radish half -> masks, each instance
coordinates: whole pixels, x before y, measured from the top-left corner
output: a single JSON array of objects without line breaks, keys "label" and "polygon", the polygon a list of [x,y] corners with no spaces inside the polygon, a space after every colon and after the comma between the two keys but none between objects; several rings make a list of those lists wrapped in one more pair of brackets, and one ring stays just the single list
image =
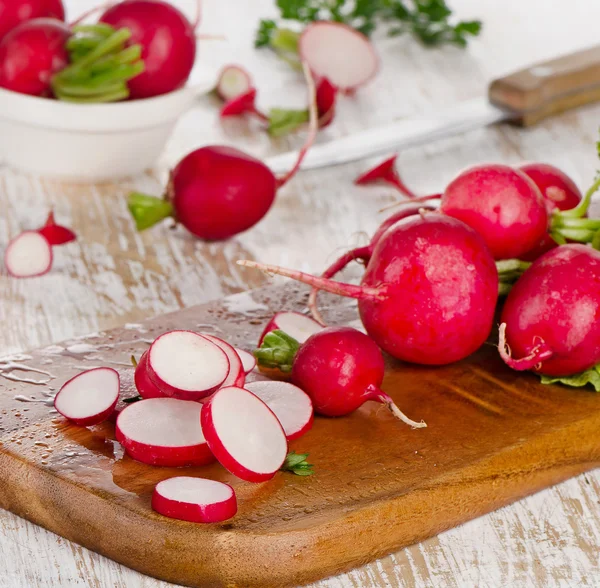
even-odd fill
[{"label": "radish half", "polygon": [[198,523],[217,523],[231,518],[237,513],[237,501],[233,488],[225,483],[201,478],[182,476],[168,479],[161,482],[155,487],[152,498],[152,508],[157,512],[168,517]]},{"label": "radish half", "polygon": [[166,394],[162,392],[150,378],[148,372],[148,351],[145,351],[142,355],[136,368],[134,374],[134,382],[139,395],[145,399],[156,398],[162,398],[166,396]]},{"label": "radish half", "polygon": [[251,78],[247,71],[240,66],[236,65],[227,65],[221,70],[216,87],[216,91],[218,95],[223,101],[227,102],[247,92],[253,87]]},{"label": "radish half", "polygon": [[175,467],[186,466],[200,466],[213,462],[214,458],[205,439],[200,421],[200,415],[202,407],[200,403],[169,398],[155,398],[139,401],[126,407],[119,415],[116,422],[116,438],[129,456],[136,460],[150,465]]},{"label": "radish half", "polygon": [[245,371],[240,357],[236,351],[235,348],[223,340],[208,334],[202,333],[203,336],[216,345],[226,354],[229,362],[230,368],[228,375],[220,387],[236,386],[243,387],[245,383]]},{"label": "radish half", "polygon": [[257,363],[256,358],[250,353],[244,350],[237,348],[234,349],[240,358],[242,363],[243,369],[246,375],[250,374],[255,368]]},{"label": "radish half", "polygon": [[299,388],[291,383],[279,381],[257,381],[246,384],[245,388],[262,400],[273,412],[280,422],[289,441],[299,438],[312,427],[314,414],[312,402],[309,396]]},{"label": "radish half", "polygon": [[6,268],[9,274],[14,277],[23,278],[33,277],[42,275],[48,272],[51,268],[53,260],[52,248],[47,239],[37,231],[25,231],[8,243],[4,259]]},{"label": "radish half", "polygon": [[54,407],[62,415],[77,425],[86,426],[94,425],[102,422],[109,418],[114,411],[119,397],[120,387],[120,378],[118,372],[111,368],[102,367],[89,370],[77,375],[64,384],[54,399]]},{"label": "radish half", "polygon": [[263,331],[259,340],[258,347],[261,346],[265,336],[270,332],[276,330],[281,330],[291,337],[295,339],[300,343],[304,343],[311,335],[325,328],[312,318],[297,312],[279,312],[271,319]]},{"label": "radish half", "polygon": [[185,400],[199,400],[207,396],[222,385],[228,375],[230,368],[227,356],[223,350],[205,337],[190,331],[177,330],[163,334],[154,341],[149,350],[148,361],[148,374],[159,389],[169,396]]},{"label": "radish half", "polygon": [[367,37],[353,28],[341,23],[324,21],[318,21],[307,26],[299,39],[298,48],[301,60],[306,62],[316,77],[326,77],[332,85],[346,92],[352,91],[366,83],[375,76],[379,68],[379,59],[371,43]]},{"label": "radish half", "polygon": [[261,482],[271,479],[282,465],[287,454],[287,440],[281,424],[275,415],[263,401],[247,390],[235,387],[219,389],[202,407],[201,418],[202,426],[208,445],[219,462],[231,473],[248,482]]}]

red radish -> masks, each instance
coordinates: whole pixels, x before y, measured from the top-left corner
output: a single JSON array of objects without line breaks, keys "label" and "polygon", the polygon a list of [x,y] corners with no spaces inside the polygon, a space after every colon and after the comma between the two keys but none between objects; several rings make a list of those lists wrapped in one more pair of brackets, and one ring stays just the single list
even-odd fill
[{"label": "red radish", "polygon": [[229,372],[221,387],[236,386],[243,387],[245,383],[245,371],[240,357],[236,351],[236,349],[226,342],[214,336],[202,332],[202,336],[209,340],[221,349],[226,354],[230,367]]},{"label": "red radish", "polygon": [[142,355],[135,369],[134,376],[134,382],[137,390],[140,396],[145,399],[156,398],[161,398],[167,396],[166,394],[161,391],[151,379],[148,373],[148,351],[145,351]]},{"label": "red radish", "polygon": [[148,375],[155,385],[167,395],[186,400],[200,400],[209,395],[223,384],[229,373],[230,367],[227,355],[221,348],[199,334],[190,331],[174,330],[166,333],[158,337],[153,343],[148,351]]},{"label": "red radish", "polygon": [[413,199],[418,196],[408,188],[401,179],[395,168],[395,163],[398,155],[396,154],[365,172],[355,179],[354,183],[357,185],[366,185],[374,183],[387,183],[392,185],[407,197]]},{"label": "red radish", "polygon": [[311,399],[303,390],[288,382],[272,381],[256,381],[246,384],[245,388],[262,400],[273,412],[280,422],[289,441],[299,438],[312,428],[313,418],[313,407]]},{"label": "red radish", "polygon": [[502,312],[499,351],[504,360],[512,369],[523,370],[530,369],[549,376],[566,376],[585,371],[600,363],[600,252],[588,246],[577,244],[569,244],[551,250],[534,262],[514,285],[507,298]]},{"label": "red radish", "polygon": [[107,9],[99,20],[117,29],[128,28],[132,34],[130,45],[140,44],[142,48],[142,56],[145,66],[144,72],[128,82],[131,99],[142,99],[169,93],[182,87],[187,81],[194,65],[196,54],[196,43],[194,27],[182,12],[168,2],[161,0],[125,0]]},{"label": "red radish", "polygon": [[253,88],[253,84],[251,76],[245,69],[238,65],[226,65],[220,72],[215,90],[218,95],[223,101],[227,102],[241,95],[246,93]]},{"label": "red radish", "polygon": [[37,96],[51,96],[51,82],[53,75],[66,67],[69,62],[69,57],[66,47],[66,43],[71,34],[69,27],[58,20],[46,18],[39,18],[22,23],[5,36],[0,43],[0,87],[19,93]]},{"label": "red radish", "polygon": [[201,419],[202,427],[208,444],[216,459],[231,473],[248,482],[261,482],[271,479],[283,464],[287,454],[287,441],[282,427],[278,419],[265,403],[249,391],[236,387],[221,388],[202,406]]},{"label": "red radish", "polygon": [[323,128],[329,125],[334,119],[338,89],[330,82],[328,78],[324,77],[318,81],[316,92],[316,101],[319,118],[319,128]]},{"label": "red radish", "polygon": [[65,11],[61,0],[0,0],[0,39],[22,22],[44,17],[48,18],[52,18],[64,21],[65,17]]},{"label": "red radish", "polygon": [[252,114],[264,121],[268,121],[268,117],[257,108],[255,103],[256,99],[257,91],[255,88],[250,88],[249,90],[232,98],[224,104],[220,111],[220,115],[222,118],[232,116],[236,116],[247,113]]},{"label": "red radish", "polygon": [[377,242],[369,261],[360,286],[346,284],[275,266],[265,265],[250,261],[238,261],[239,264],[286,276],[338,295],[356,298],[364,328],[377,344],[393,356],[404,361],[428,365],[444,365],[467,357],[482,345],[490,334],[498,293],[498,275],[494,261],[482,237],[461,221],[439,214],[431,213],[424,216],[409,217],[387,230]]},{"label": "red radish", "polygon": [[250,374],[254,370],[256,366],[256,360],[254,356],[250,353],[244,350],[238,348],[234,348],[239,357],[242,363],[243,369],[246,375]]},{"label": "red radish", "polygon": [[129,405],[121,411],[117,419],[115,431],[117,440],[123,447],[128,455],[136,460],[150,465],[170,467],[201,466],[213,462],[214,458],[206,442],[200,421],[200,415],[202,407],[201,403],[168,398],[155,398],[142,400]]},{"label": "red radish", "polygon": [[119,398],[120,386],[120,380],[118,372],[111,368],[101,367],[82,372],[65,383],[57,394],[54,400],[54,407],[62,415],[74,423],[81,426],[89,426],[98,424],[108,419],[114,411]]},{"label": "red radish", "polygon": [[152,495],[152,509],[166,517],[197,523],[215,523],[224,521],[233,517],[237,511],[237,501],[233,488],[224,483],[206,479],[182,476],[168,479],[157,484]]},{"label": "red radish", "polygon": [[305,28],[298,41],[298,49],[301,60],[306,62],[315,76],[320,78],[325,77],[336,87],[345,92],[352,91],[365,84],[375,76],[379,68],[379,60],[371,43],[367,37],[353,28],[341,23],[324,21],[319,21],[310,24]]},{"label": "red radish", "polygon": [[51,269],[53,261],[53,257],[51,245],[43,235],[36,231],[25,231],[9,242],[5,252],[4,261],[6,269],[11,276],[19,278],[24,278],[40,276],[45,274]]},{"label": "red radish", "polygon": [[279,330],[284,332],[302,344],[310,336],[323,328],[321,324],[306,315],[296,312],[283,311],[275,314],[266,326],[261,335],[258,344],[260,348],[266,335],[275,330]]},{"label": "red radish", "polygon": [[76,240],[77,238],[76,234],[70,229],[60,225],[56,224],[53,211],[51,211],[48,216],[45,225],[37,231],[43,235],[52,246],[63,245]]}]

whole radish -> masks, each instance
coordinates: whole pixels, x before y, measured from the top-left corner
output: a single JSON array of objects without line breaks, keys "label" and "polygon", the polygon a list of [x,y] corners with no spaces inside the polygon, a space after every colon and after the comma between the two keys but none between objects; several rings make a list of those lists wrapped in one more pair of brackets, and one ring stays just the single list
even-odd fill
[{"label": "whole radish", "polygon": [[484,343],[490,332],[498,294],[498,275],[493,258],[482,237],[461,221],[439,214],[432,213],[424,216],[410,217],[400,222],[385,232],[375,245],[360,286],[341,283],[292,270],[240,260],[239,264],[287,276],[332,293],[358,299],[359,312],[367,332],[380,347],[398,359],[426,365],[443,365],[465,358],[476,350]]},{"label": "whole radish", "polygon": [[99,20],[117,29],[126,28],[131,31],[130,45],[140,44],[142,48],[142,56],[146,71],[128,82],[131,99],[142,99],[169,93],[182,87],[188,80],[196,58],[196,49],[195,28],[181,11],[163,0],[125,0],[107,9]]},{"label": "whole radish", "polygon": [[0,0],[0,39],[22,22],[38,18],[53,18],[64,21],[65,17],[65,12],[63,4],[61,0]]},{"label": "whole radish", "polygon": [[549,251],[533,263],[513,287],[506,300],[501,317],[499,352],[507,365],[517,370],[532,370],[550,376],[568,376],[585,371],[600,363],[600,252],[588,246],[577,244],[568,244]]},{"label": "whole radish", "polygon": [[55,19],[39,18],[22,23],[6,35],[0,43],[0,87],[16,92],[36,96],[51,96],[51,82],[53,75],[66,67],[69,62],[69,56],[65,45],[71,35],[71,31],[67,25]]}]

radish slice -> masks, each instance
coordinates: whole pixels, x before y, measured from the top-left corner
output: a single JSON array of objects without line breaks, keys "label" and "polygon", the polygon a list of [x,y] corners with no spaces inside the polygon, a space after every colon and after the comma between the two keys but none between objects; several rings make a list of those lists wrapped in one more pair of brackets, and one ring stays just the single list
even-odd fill
[{"label": "radish slice", "polygon": [[237,501],[233,488],[225,483],[201,478],[182,476],[168,479],[161,482],[155,487],[152,498],[152,508],[157,512],[168,517],[198,523],[217,523],[231,518],[237,513]]},{"label": "radish slice", "polygon": [[227,65],[222,69],[217,82],[216,91],[219,96],[223,101],[227,102],[247,92],[253,87],[251,78],[247,71],[240,66],[236,65]]},{"label": "radish slice", "polygon": [[257,381],[246,384],[245,388],[262,400],[273,412],[280,422],[289,441],[299,438],[312,427],[313,419],[313,406],[310,397],[298,387],[288,382],[274,381]]},{"label": "radish slice", "polygon": [[274,330],[280,330],[284,332],[295,339],[300,343],[304,343],[311,335],[325,328],[312,318],[297,312],[281,312],[276,314],[266,326],[259,340],[258,346],[261,346],[265,336],[270,332]]},{"label": "radish slice", "polygon": [[301,59],[307,63],[315,76],[320,77],[326,77],[335,86],[344,91],[351,91],[363,85],[375,76],[379,68],[379,59],[370,41],[366,36],[354,29],[342,23],[321,21],[313,23],[306,27],[299,40],[299,52]]},{"label": "radish slice", "polygon": [[230,370],[228,358],[224,351],[206,338],[194,332],[181,330],[166,333],[155,340],[149,349],[148,362],[148,374],[157,387],[166,394],[184,400],[199,400],[207,396],[222,385]]},{"label": "radish slice", "polygon": [[47,239],[37,231],[25,231],[18,236],[9,243],[6,250],[4,259],[6,269],[11,276],[19,278],[25,278],[39,276],[46,273],[51,269],[53,258],[52,249]]},{"label": "radish slice", "polygon": [[140,401],[126,407],[119,415],[116,422],[116,438],[129,456],[138,461],[151,465],[176,467],[192,465],[199,466],[213,462],[214,458],[206,442],[200,421],[200,415],[202,407],[201,403],[170,398],[155,398]]},{"label": "radish slice", "polygon": [[244,350],[235,347],[236,354],[237,353],[241,360],[245,374],[247,375],[253,371],[256,366],[257,362],[255,357],[250,353]]},{"label": "radish slice", "polygon": [[120,378],[118,372],[111,368],[102,367],[89,370],[79,374],[65,383],[57,394],[54,400],[54,407],[62,415],[77,425],[86,426],[94,425],[102,422],[109,418],[114,411],[119,397],[120,385]]},{"label": "radish slice", "polygon": [[148,351],[145,351],[142,355],[135,370],[134,377],[134,382],[140,396],[141,396],[145,399],[156,398],[162,398],[166,396],[156,385],[150,378],[148,372]]},{"label": "radish slice", "polygon": [[243,387],[245,383],[245,373],[240,356],[236,352],[235,348],[226,342],[214,336],[208,334],[202,333],[203,336],[216,345],[226,354],[230,365],[230,372],[221,386],[222,387],[234,386]]},{"label": "radish slice", "polygon": [[208,445],[219,462],[230,472],[243,480],[251,482],[261,482],[271,479],[280,468],[287,454],[287,441],[282,427],[278,419],[265,403],[249,391],[235,387],[221,388],[202,406],[201,421]]}]

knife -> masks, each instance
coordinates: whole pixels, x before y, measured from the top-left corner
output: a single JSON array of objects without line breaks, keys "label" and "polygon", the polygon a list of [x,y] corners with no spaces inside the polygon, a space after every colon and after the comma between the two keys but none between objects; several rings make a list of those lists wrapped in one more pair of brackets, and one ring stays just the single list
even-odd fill
[{"label": "knife", "polygon": [[[433,113],[411,117],[311,147],[300,169],[306,170],[342,164],[423,144],[478,128],[502,122],[508,122],[525,127],[529,127],[548,117],[582,105],[600,100],[600,45],[531,66],[496,80],[490,84],[487,97],[476,98]],[[295,151],[270,157],[266,162],[275,173],[282,173],[292,168],[299,154]]]}]

